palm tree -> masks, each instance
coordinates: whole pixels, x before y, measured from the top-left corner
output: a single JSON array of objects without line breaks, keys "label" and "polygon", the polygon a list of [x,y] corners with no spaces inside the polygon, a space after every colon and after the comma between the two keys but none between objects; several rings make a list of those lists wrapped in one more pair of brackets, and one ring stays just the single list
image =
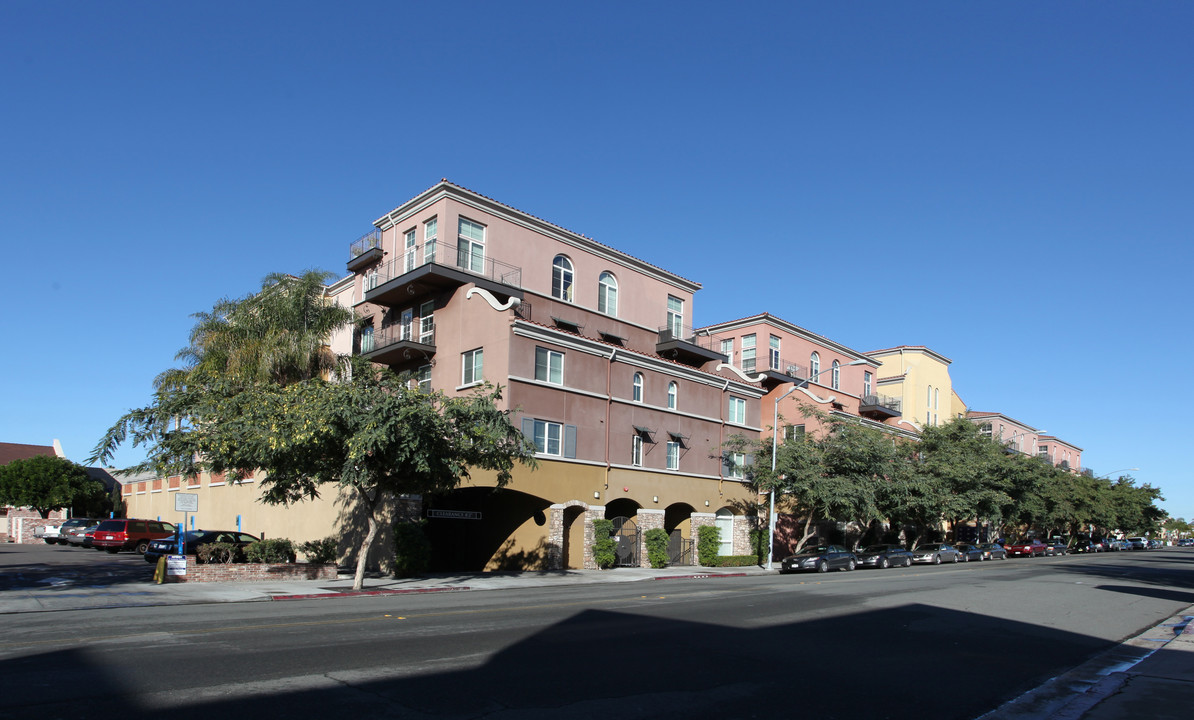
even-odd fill
[{"label": "palm tree", "polygon": [[354,319],[354,312],[333,302],[327,295],[326,284],[335,275],[311,269],[298,276],[276,273],[265,277],[260,291],[241,299],[220,299],[210,311],[196,313],[188,344],[176,356],[183,367],[169,369],[155,377],[153,404],[124,414],[95,446],[88,462],[109,464],[116,450],[130,437],[135,445],[149,445],[149,459],[127,471],[194,472],[194,455],[179,428],[202,420],[202,406],[213,394],[234,392],[239,387],[260,384],[286,385],[330,374],[347,367],[348,357],[336,355],[328,345],[332,333]]}]

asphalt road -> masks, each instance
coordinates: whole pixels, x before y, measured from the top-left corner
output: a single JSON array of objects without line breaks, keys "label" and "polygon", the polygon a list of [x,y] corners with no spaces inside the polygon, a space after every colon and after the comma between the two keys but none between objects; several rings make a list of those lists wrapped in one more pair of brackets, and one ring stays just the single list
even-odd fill
[{"label": "asphalt road", "polygon": [[1194,604],[1194,550],[1168,550],[797,576],[763,576],[311,601],[79,611],[0,616],[0,718],[282,717],[511,718],[783,717],[972,719]]}]

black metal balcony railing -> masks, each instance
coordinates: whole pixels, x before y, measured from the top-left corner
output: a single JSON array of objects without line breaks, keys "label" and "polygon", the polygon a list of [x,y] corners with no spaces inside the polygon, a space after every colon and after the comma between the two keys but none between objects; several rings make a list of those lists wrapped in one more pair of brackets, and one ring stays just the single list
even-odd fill
[{"label": "black metal balcony railing", "polygon": [[360,353],[365,354],[384,349],[390,346],[401,343],[415,343],[432,347],[435,347],[435,328],[433,324],[429,327],[394,325],[383,327],[380,331],[363,333],[360,337]]},{"label": "black metal balcony railing", "polygon": [[417,269],[429,265],[437,265],[467,272],[507,286],[521,289],[521,268],[487,257],[481,252],[466,250],[462,252],[458,247],[436,242],[428,242],[405,250],[400,256],[383,264],[368,282],[373,284],[366,287],[376,287]]},{"label": "black metal balcony railing", "polygon": [[703,331],[698,332],[690,327],[679,325],[665,325],[658,328],[658,342],[662,343],[674,341],[684,342],[702,348],[720,353],[720,349],[722,338]]},{"label": "black metal balcony railing", "polygon": [[866,407],[882,407],[897,412],[901,411],[902,399],[876,394],[867,394],[861,400],[860,405]]},{"label": "black metal balcony railing", "polygon": [[378,230],[373,230],[352,243],[350,247],[350,260],[360,256],[372,249],[380,249],[381,245],[381,232]]}]

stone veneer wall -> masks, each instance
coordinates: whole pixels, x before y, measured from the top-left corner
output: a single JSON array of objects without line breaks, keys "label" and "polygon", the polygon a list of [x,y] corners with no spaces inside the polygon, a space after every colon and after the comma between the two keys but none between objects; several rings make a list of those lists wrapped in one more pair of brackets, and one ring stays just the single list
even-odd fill
[{"label": "stone veneer wall", "polygon": [[693,560],[696,565],[700,565],[702,560],[699,556],[699,528],[706,526],[716,526],[716,516],[714,513],[694,512],[691,516],[691,536],[693,540]]},{"label": "stone veneer wall", "polygon": [[637,518],[640,534],[639,550],[640,560],[640,567],[649,568],[650,564],[646,547],[645,537],[648,530],[657,528],[662,529],[665,527],[665,511],[652,509],[639,509]]},{"label": "stone veneer wall", "polygon": [[331,564],[288,563],[284,564],[249,563],[213,564],[199,564],[194,557],[187,556],[186,575],[166,575],[166,583],[212,582],[255,582],[279,580],[335,580],[337,576],[337,565]]}]

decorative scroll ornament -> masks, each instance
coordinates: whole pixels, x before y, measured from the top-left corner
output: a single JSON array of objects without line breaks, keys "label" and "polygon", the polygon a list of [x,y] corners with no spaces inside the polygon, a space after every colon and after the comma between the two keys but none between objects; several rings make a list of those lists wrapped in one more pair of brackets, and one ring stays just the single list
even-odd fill
[{"label": "decorative scroll ornament", "polygon": [[765,378],[765,374],[761,373],[753,378],[746,374],[740,369],[732,365],[725,363],[721,363],[716,368],[716,370],[728,369],[737,375],[745,381],[755,383],[761,382]]},{"label": "decorative scroll ornament", "polygon": [[470,299],[475,293],[483,299],[494,309],[498,311],[504,311],[521,304],[521,300],[516,297],[512,297],[505,303],[500,303],[493,294],[484,289],[473,287],[466,294],[466,299]]}]

